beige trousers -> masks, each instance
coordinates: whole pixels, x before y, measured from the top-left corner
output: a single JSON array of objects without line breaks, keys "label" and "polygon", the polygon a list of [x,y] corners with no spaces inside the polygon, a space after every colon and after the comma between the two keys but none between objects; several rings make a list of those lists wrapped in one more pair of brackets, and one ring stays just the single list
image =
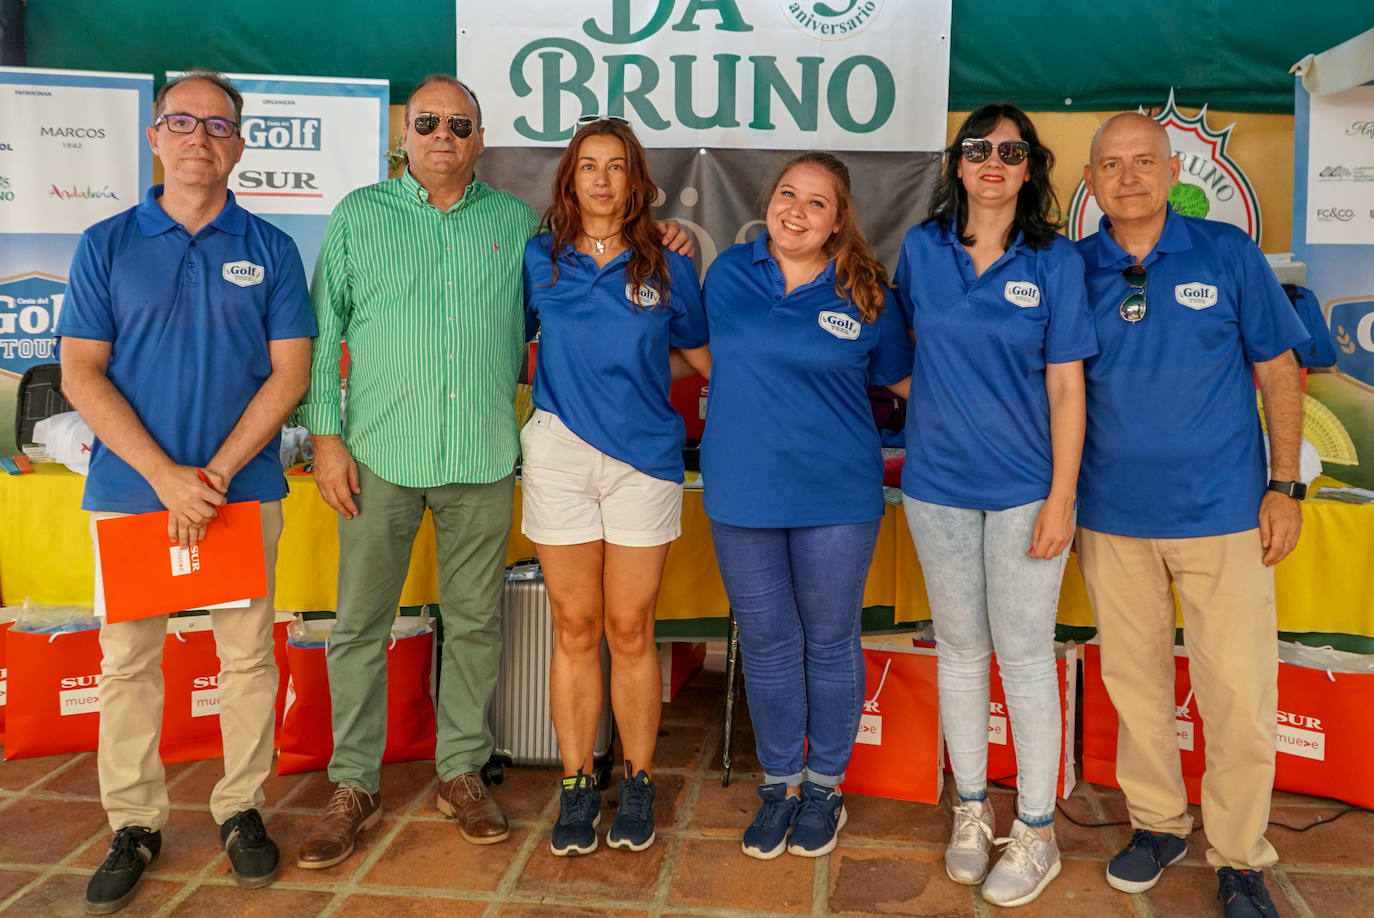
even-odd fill
[{"label": "beige trousers", "polygon": [[[157,830],[167,822],[169,803],[159,748],[164,696],[161,662],[167,627],[166,615],[103,625],[101,631],[100,715],[98,765],[101,797],[112,831],[135,825]],[[271,772],[278,673],[273,654],[274,591],[277,544],[284,524],[280,500],[260,505],[268,593],[245,608],[213,610],[211,619],[219,660],[220,722],[224,753],[224,775],[211,792],[210,809],[217,824],[243,810],[261,807],[265,799],[261,787]],[[92,512],[90,529],[95,544],[95,520],[122,514]]]},{"label": "beige trousers", "polygon": [[1080,566],[1099,630],[1103,679],[1120,721],[1116,778],[1124,791],[1133,828],[1186,836],[1192,828],[1180,766],[1175,723],[1174,654],[1176,615],[1170,585],[1176,590],[1182,613],[1191,681],[1205,738],[1207,766],[1201,784],[1201,804],[1208,860],[1215,868],[1259,869],[1275,863],[1277,854],[1265,837],[1274,777],[1277,694],[1277,632],[1272,568],[1264,567],[1258,529],[1221,536],[1175,539],[1131,538],[1079,528],[1077,539]]}]

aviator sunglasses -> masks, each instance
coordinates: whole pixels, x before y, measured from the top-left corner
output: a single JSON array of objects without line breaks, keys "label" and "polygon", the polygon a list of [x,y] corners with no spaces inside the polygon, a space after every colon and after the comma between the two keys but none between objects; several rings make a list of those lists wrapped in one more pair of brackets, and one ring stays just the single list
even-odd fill
[{"label": "aviator sunglasses", "polygon": [[170,132],[180,134],[193,134],[199,124],[204,124],[206,134],[211,137],[225,139],[232,137],[239,125],[236,121],[217,117],[200,118],[189,114],[179,113],[170,113],[159,116],[153,124],[154,128],[163,124]]},{"label": "aviator sunglasses", "polygon": [[1147,272],[1143,265],[1133,264],[1122,270],[1121,274],[1133,290],[1119,306],[1119,313],[1122,319],[1129,323],[1134,324],[1142,320],[1146,313],[1147,306],[1145,292],[1147,277]]},{"label": "aviator sunglasses", "polygon": [[449,129],[453,135],[461,139],[465,139],[472,135],[474,126],[472,119],[465,115],[454,115],[442,116],[432,113],[422,113],[417,115],[412,119],[411,124],[418,135],[425,136],[430,134],[437,129],[441,121],[447,120]]},{"label": "aviator sunglasses", "polygon": [[[983,138],[965,138],[960,145],[961,154],[968,162],[976,164],[987,160],[995,147],[991,140]],[[1005,165],[1014,166],[1021,164],[1027,159],[1029,152],[1029,144],[1023,140],[998,142],[995,146],[998,156]]]}]

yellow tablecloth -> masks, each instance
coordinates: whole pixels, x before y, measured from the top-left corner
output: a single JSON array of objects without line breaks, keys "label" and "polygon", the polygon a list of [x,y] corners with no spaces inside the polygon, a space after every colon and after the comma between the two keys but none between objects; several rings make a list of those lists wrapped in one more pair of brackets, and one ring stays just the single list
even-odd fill
[{"label": "yellow tablecloth", "polygon": [[[41,464],[34,475],[0,476],[0,594],[5,605],[18,605],[26,596],[43,604],[92,604],[93,563],[85,513],[78,509],[84,479],[58,466]],[[1374,637],[1374,506],[1314,500],[1303,504],[1304,529],[1298,549],[1277,568],[1276,578],[1279,630],[1346,633]],[[284,611],[333,610],[336,600],[337,545],[335,515],[320,499],[310,476],[287,476],[291,491],[284,504],[286,525],[279,552],[277,606]],[[687,490],[684,497],[683,535],[670,549],[657,609],[660,621],[727,616],[728,607],[699,490]],[[896,622],[922,621],[930,617],[921,573],[900,506],[887,506],[864,596],[865,606],[894,606]],[[412,605],[438,601],[433,528],[426,518],[418,533],[401,604]],[[1093,621],[1077,562],[1071,556],[1065,575],[1058,614],[1060,624],[1092,627]],[[518,490],[507,560],[534,556],[533,545],[519,533],[520,507]]]},{"label": "yellow tablecloth", "polygon": [[[36,602],[55,605],[91,605],[93,598],[93,561],[86,514],[79,509],[84,478],[52,464],[36,464],[34,475],[0,476],[0,592],[4,605],[17,605],[29,596]],[[324,504],[310,476],[289,475],[289,494],[284,503],[285,530],[278,551],[276,606],[285,612],[335,609],[338,551],[335,513]],[[718,573],[708,520],[702,508],[701,491],[688,489],[684,494],[683,536],[670,547],[657,608],[658,619],[673,620],[728,616],[728,602]],[[417,535],[401,603],[408,606],[438,601],[434,530],[427,513]],[[890,512],[881,529],[865,597],[865,605],[895,605],[893,579],[898,529],[909,538]],[[520,503],[517,489],[507,561],[535,556],[534,545],[520,533]]]}]

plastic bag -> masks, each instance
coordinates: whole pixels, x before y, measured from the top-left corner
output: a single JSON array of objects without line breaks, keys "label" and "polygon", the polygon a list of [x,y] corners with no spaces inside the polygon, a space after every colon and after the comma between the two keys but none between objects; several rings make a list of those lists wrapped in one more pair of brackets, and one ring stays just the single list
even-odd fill
[{"label": "plastic bag", "polygon": [[43,444],[51,457],[72,471],[83,475],[87,473],[94,440],[93,432],[76,411],[70,411],[53,415],[35,423],[33,435],[35,442]]},{"label": "plastic bag", "polygon": [[14,620],[13,631],[20,633],[33,633],[48,634],[84,631],[100,627],[100,620],[95,616],[93,608],[74,606],[50,606],[37,604],[26,598]]}]

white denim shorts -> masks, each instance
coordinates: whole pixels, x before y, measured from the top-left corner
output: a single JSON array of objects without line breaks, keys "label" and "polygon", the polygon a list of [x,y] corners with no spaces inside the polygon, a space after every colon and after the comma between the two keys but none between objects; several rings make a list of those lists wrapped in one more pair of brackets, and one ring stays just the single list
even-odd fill
[{"label": "white denim shorts", "polygon": [[522,462],[522,532],[536,544],[569,545],[601,540],[626,547],[649,547],[669,543],[681,534],[682,484],[648,476],[624,462],[608,456],[582,440],[555,415],[537,408],[521,432]]}]

